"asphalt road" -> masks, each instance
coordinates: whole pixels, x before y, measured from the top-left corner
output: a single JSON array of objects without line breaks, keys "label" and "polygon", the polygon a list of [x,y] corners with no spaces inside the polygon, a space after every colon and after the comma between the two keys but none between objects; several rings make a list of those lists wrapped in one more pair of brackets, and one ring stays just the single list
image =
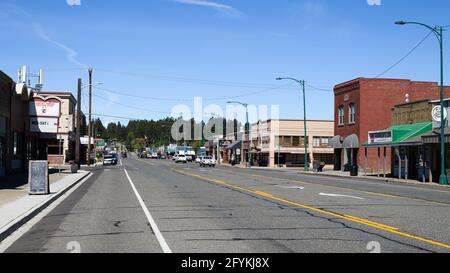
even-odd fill
[{"label": "asphalt road", "polygon": [[331,253],[366,253],[379,250],[384,253],[450,252],[450,191],[445,188],[395,184],[302,175],[291,171],[251,170],[227,167],[201,168],[195,164],[174,164],[168,160],[123,159],[119,166],[99,167],[92,170],[94,175],[11,246],[6,252],[68,252],[73,243],[80,246],[81,252],[156,253],[166,252],[185,253]]}]

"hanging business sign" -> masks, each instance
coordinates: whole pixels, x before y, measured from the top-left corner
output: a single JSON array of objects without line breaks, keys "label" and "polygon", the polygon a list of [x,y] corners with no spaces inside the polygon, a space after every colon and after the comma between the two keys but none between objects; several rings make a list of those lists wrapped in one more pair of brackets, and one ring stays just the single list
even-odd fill
[{"label": "hanging business sign", "polygon": [[30,117],[30,130],[31,132],[40,133],[52,133],[54,134],[58,133],[58,118],[38,117]]},{"label": "hanging business sign", "polygon": [[29,115],[31,116],[48,117],[59,117],[60,115],[61,107],[60,101],[59,101],[55,99],[50,99],[45,101],[41,99],[35,99],[29,103]]},{"label": "hanging business sign", "polygon": [[[434,107],[433,106],[432,112],[432,116],[433,120],[437,122],[441,122],[441,107],[442,106],[438,105]],[[444,108],[444,120],[446,120],[448,116],[448,113],[446,108]]]},{"label": "hanging business sign", "polygon": [[381,131],[373,132],[369,132],[369,141],[368,139],[369,144],[388,143],[393,141],[392,132],[393,131],[389,130],[387,131]]}]

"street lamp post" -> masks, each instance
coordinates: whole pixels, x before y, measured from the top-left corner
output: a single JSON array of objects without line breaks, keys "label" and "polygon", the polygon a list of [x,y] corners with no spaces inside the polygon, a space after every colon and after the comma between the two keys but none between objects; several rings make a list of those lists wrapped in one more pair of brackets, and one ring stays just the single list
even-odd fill
[{"label": "street lamp post", "polygon": [[[248,108],[248,104],[235,101],[231,101],[227,103],[230,104],[239,104],[245,107],[246,111],[246,128],[245,133],[247,137],[248,147],[248,153],[247,158],[248,156],[248,162],[247,166],[250,167],[251,167],[250,160],[251,162],[251,152],[250,133],[250,128],[249,119]],[[243,150],[242,153],[243,155]]]},{"label": "street lamp post", "polygon": [[419,25],[425,27],[429,29],[434,33],[437,38],[439,42],[440,48],[440,101],[441,113],[440,120],[441,118],[440,125],[440,129],[441,133],[440,137],[441,151],[441,175],[439,181],[440,185],[448,185],[448,179],[446,174],[445,149],[445,132],[444,101],[444,69],[443,62],[444,64],[443,51],[443,35],[444,27],[442,26],[431,27],[431,26],[422,23],[416,22],[410,22],[398,21],[394,24],[401,25],[412,24]]},{"label": "street lamp post", "polygon": [[305,163],[305,171],[309,171],[308,152],[308,147],[309,143],[307,133],[307,121],[306,98],[305,81],[303,80],[298,80],[294,78],[286,77],[288,78],[280,78],[282,77],[275,79],[278,80],[290,80],[294,81],[298,83],[302,86],[303,96],[304,119],[304,137],[305,155],[305,159],[304,157]]}]

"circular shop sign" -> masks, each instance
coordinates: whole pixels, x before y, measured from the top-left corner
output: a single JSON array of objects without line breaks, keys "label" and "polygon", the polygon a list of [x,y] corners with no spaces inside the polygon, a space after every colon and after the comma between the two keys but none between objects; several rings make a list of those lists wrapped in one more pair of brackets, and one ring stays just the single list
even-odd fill
[{"label": "circular shop sign", "polygon": [[[437,106],[435,106],[432,110],[432,117],[434,121],[439,122],[441,121],[441,106],[439,105]],[[446,120],[448,115],[447,109],[444,108],[444,120]]]}]

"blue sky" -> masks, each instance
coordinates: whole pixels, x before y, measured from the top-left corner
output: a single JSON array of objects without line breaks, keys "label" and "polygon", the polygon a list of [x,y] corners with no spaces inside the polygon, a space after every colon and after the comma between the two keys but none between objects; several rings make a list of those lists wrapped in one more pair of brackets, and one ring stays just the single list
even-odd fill
[{"label": "blue sky", "polygon": [[[280,105],[280,115],[284,118],[301,118],[303,113],[301,93],[288,83],[275,82],[274,77],[288,76],[306,80],[311,85],[323,90],[317,90],[309,87],[307,91],[308,117],[315,119],[333,119],[333,96],[331,89],[336,84],[359,77],[374,77],[397,61],[427,35],[428,30],[414,26],[395,26],[393,22],[399,19],[421,21],[433,25],[449,25],[450,0],[415,1],[407,0],[381,0],[381,6],[369,6],[366,0],[130,0],[81,0],[81,6],[69,6],[65,0],[2,0],[0,4],[0,52],[1,60],[0,69],[15,78],[17,68],[26,63],[33,70],[43,67],[46,71],[45,91],[76,91],[77,77],[87,82],[86,66],[94,66],[94,82],[103,82],[101,88],[114,91],[113,93],[95,88],[94,113],[134,118],[158,119],[168,115],[173,106],[182,103],[191,106],[193,96],[220,99],[204,102],[218,104],[224,108],[227,98],[254,92],[251,96],[239,97],[240,101],[255,104]],[[383,77],[404,78],[427,81],[439,81],[438,45],[435,38],[431,35],[414,53]],[[446,42],[445,66],[450,67],[450,36]],[[140,98],[120,95],[118,93],[134,94]],[[105,122],[117,120],[104,117]]]}]

